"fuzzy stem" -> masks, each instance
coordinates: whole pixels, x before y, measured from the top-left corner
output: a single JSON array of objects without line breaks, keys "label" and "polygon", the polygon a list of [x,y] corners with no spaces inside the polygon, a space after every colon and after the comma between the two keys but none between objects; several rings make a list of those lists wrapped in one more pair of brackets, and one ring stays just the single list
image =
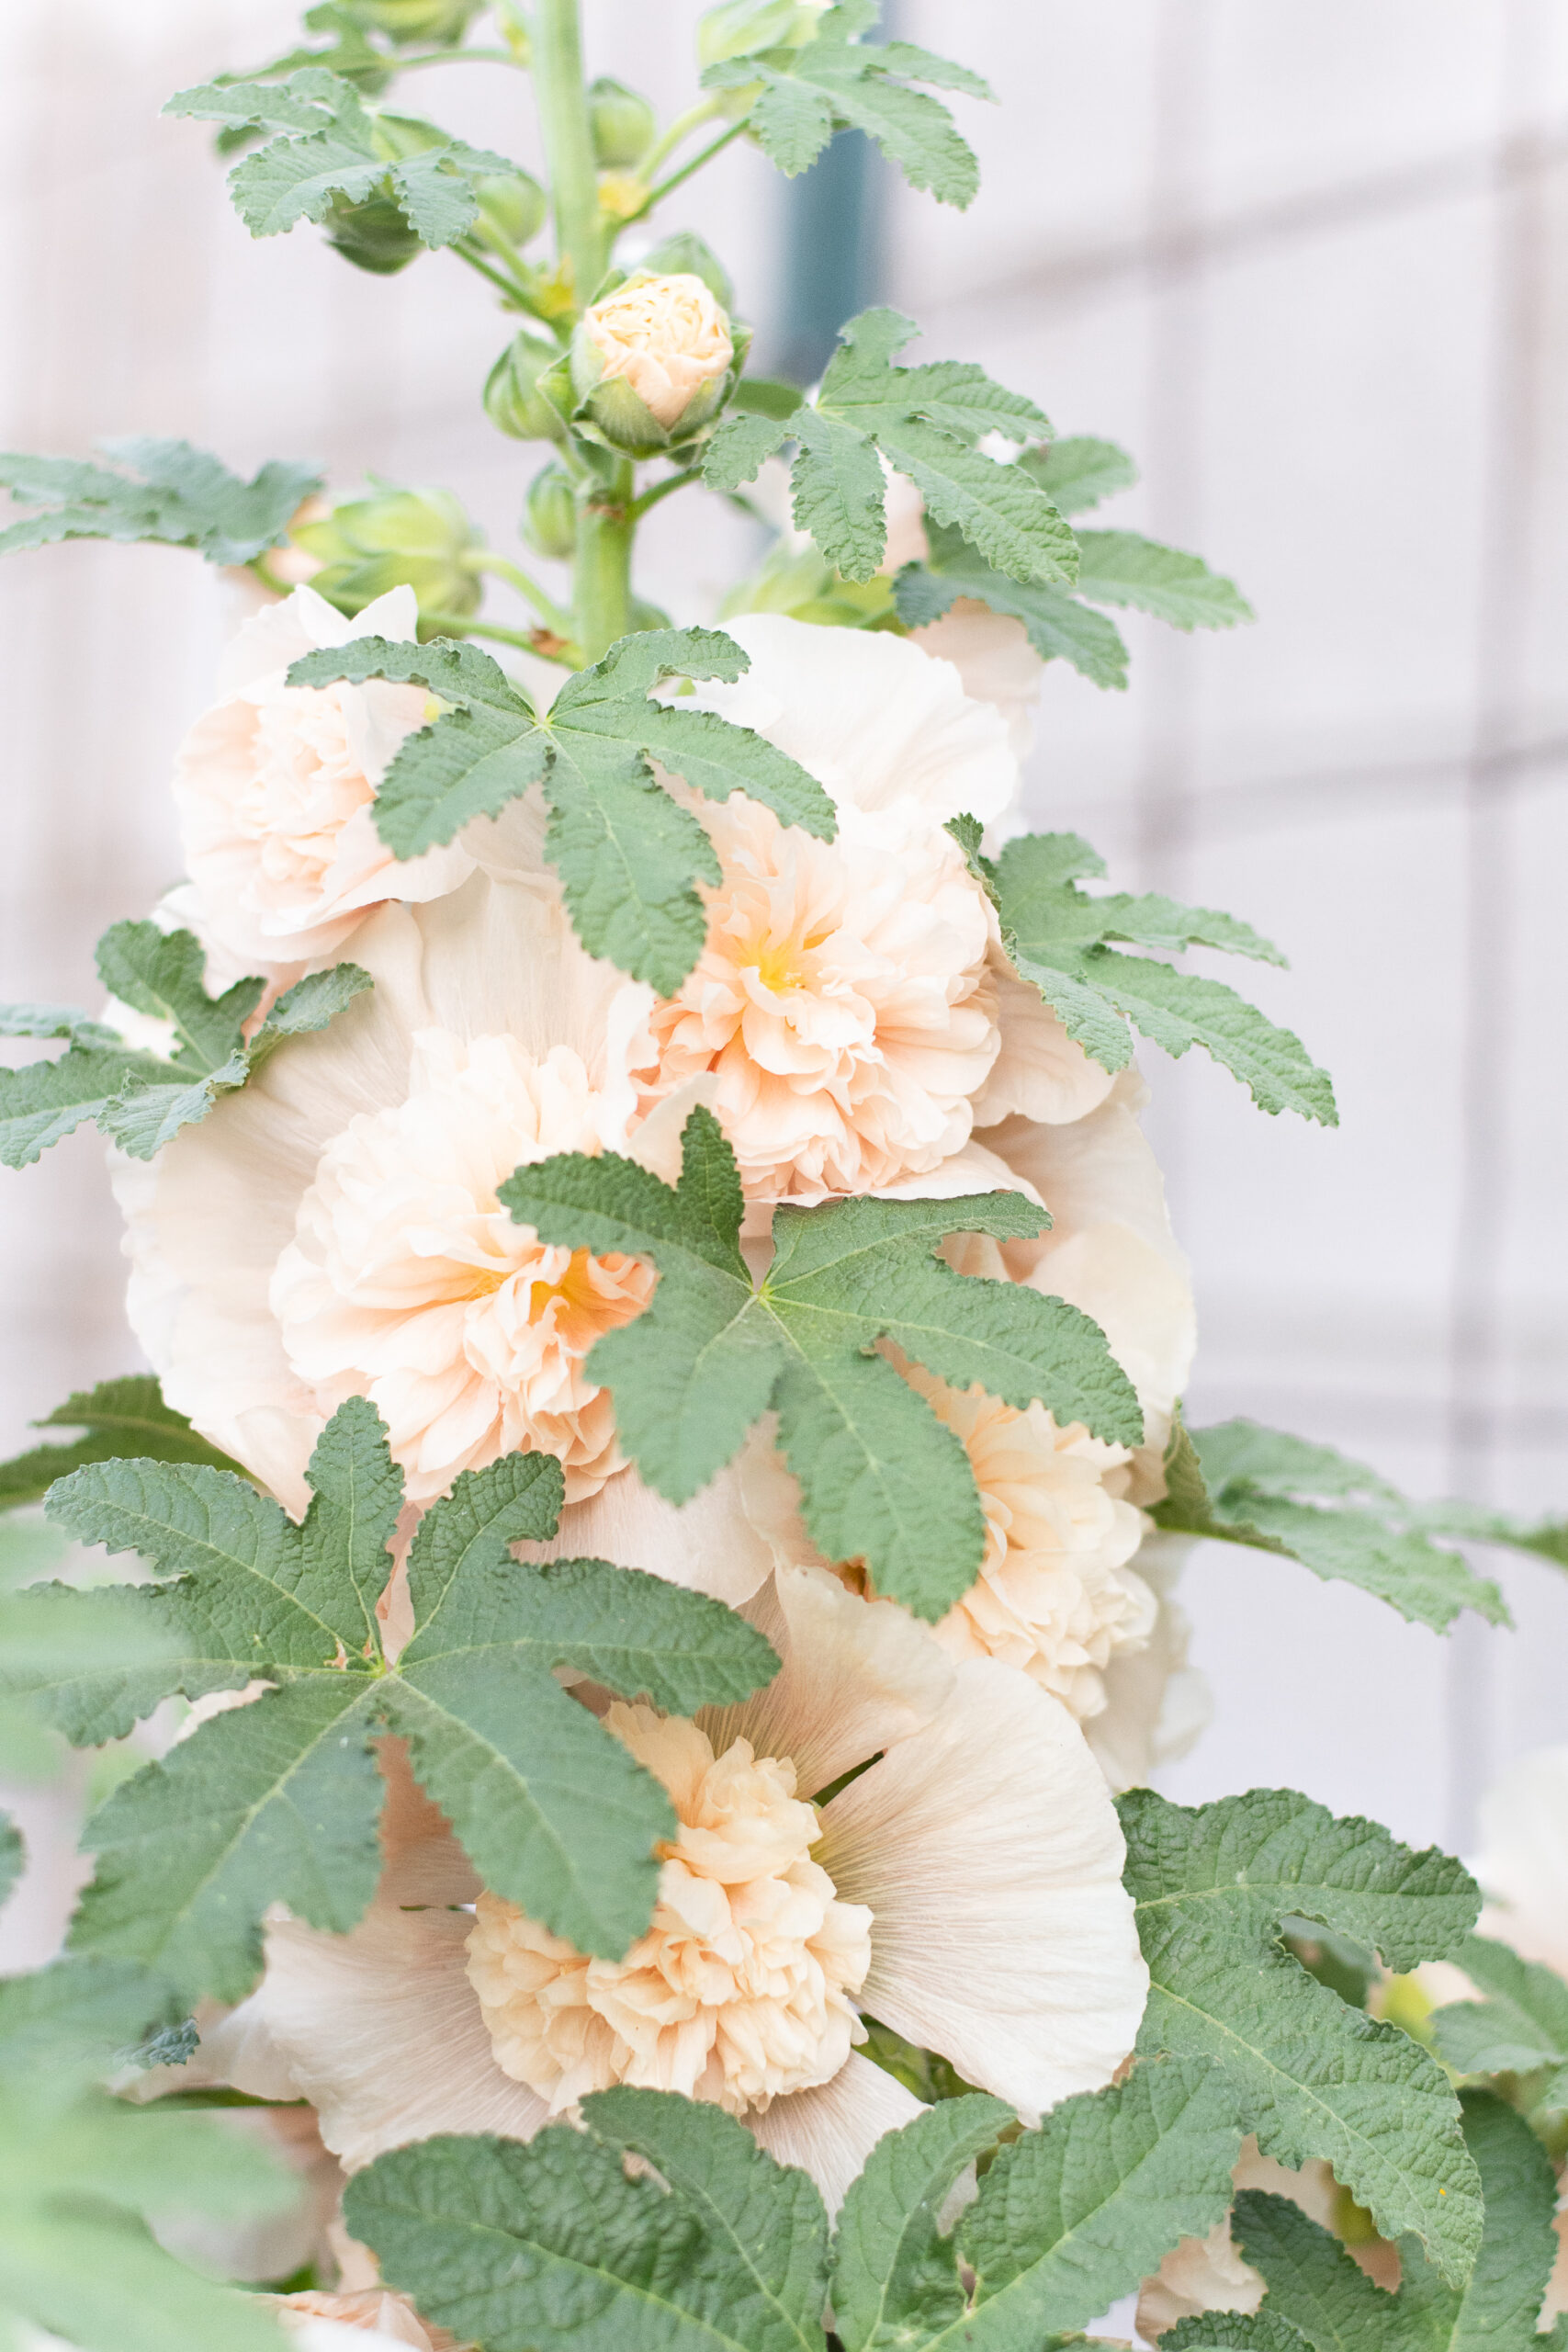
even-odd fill
[{"label": "fuzzy stem", "polygon": [[592,484],[579,499],[575,582],[576,636],[586,662],[597,662],[615,641],[632,629],[630,571],[635,526],[633,515],[634,468],[628,459],[615,464],[608,481]]},{"label": "fuzzy stem", "polygon": [[587,100],[582,74],[578,0],[539,0],[534,51],[534,71],[544,143],[548,165],[559,254],[571,263],[574,300],[580,311],[591,300],[604,267],[604,238]]}]

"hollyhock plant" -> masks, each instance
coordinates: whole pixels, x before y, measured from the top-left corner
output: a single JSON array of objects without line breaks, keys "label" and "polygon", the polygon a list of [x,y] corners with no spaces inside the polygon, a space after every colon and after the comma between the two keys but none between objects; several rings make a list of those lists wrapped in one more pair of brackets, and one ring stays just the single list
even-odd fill
[{"label": "hollyhock plant", "polygon": [[[587,0],[333,0],[249,74],[233,56],[165,110],[215,127],[237,213],[257,238],[307,224],[372,278],[439,253],[500,301],[499,354],[472,387],[509,468],[515,553],[448,487],[333,494],[316,466],[274,458],[247,480],[181,440],[107,440],[95,458],[0,455],[20,515],[0,552],[92,536],[197,550],[252,601],[173,775],[185,876],[101,938],[82,1001],[0,1007],[0,1161],[20,1170],[87,1125],[107,1138],[142,1369],[77,1389],[0,1478],[0,1507],[45,1506],[2,1565],[21,1584],[74,1538],[63,1580],[0,1592],[0,1743],[14,1760],[98,1750],[86,1867],[45,1852],[49,1885],[82,1885],[63,1959],[0,1983],[0,2341],[204,2352],[867,2352],[1099,2342],[1116,2310],[1207,2350],[1382,2352],[1411,2330],[1520,2349],[1550,2310],[1568,2053],[1560,1752],[1488,1814],[1479,1888],[1459,1861],[1271,1785],[1188,1808],[1152,1785],[1207,1720],[1208,1690],[1177,1589],[1213,1542],[1249,1547],[1260,1611],[1281,1556],[1439,1632],[1506,1605],[1458,1547],[1472,1537],[1568,1559],[1562,1530],[1403,1498],[1371,1466],[1247,1419],[1190,1426],[1194,1295],[1147,1136],[1140,1054],[1204,1052],[1269,1114],[1335,1125],[1334,1087],[1299,1038],[1186,953],[1284,962],[1246,921],[1116,883],[1024,761],[1043,693],[1128,683],[1118,605],[1189,631],[1251,618],[1238,590],[1194,554],[1075,521],[1136,478],[1132,459],[959,356],[908,357],[916,322],[876,305],[844,322],[810,389],[758,372],[724,259],[663,209],[712,158],[796,177],[851,129],[940,202],[968,205],[979,167],[947,105],[990,96],[970,68],[876,33],[877,0],[718,0],[697,26],[695,84],[672,119],[601,64]],[[637,554],[652,511],[680,496],[697,537],[722,500],[775,531],[751,576],[672,617]],[[540,176],[407,107],[472,85],[534,94]],[[0,1900],[26,1857],[0,1817]]]}]

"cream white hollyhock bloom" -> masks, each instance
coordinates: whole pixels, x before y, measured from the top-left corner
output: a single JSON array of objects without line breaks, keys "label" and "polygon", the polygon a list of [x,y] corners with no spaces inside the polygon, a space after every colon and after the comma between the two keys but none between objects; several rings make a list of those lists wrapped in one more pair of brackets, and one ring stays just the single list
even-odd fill
[{"label": "cream white hollyhock bloom", "polygon": [[598,1334],[635,1316],[652,1291],[652,1272],[633,1261],[547,1248],[498,1205],[497,1188],[519,1163],[564,1150],[658,1150],[659,1120],[633,1139],[631,1067],[646,1055],[650,993],[581,949],[538,850],[538,822],[521,808],[504,837],[517,861],[424,906],[386,905],[364,923],[354,951],[375,984],[324,1032],[289,1042],[254,1080],[149,1163],[121,1162],[116,1181],[127,1220],[130,1319],[170,1401],[296,1510],[308,1499],[302,1476],[317,1434],[346,1395],[367,1395],[387,1421],[413,1504],[444,1493],[458,1472],[517,1450],[547,1450],[563,1462],[569,1500],[592,1496],[621,1469],[608,1396],[588,1379],[583,1363]]},{"label": "cream white hollyhock bloom", "polygon": [[401,741],[425,721],[428,700],[424,688],[380,682],[303,689],[286,683],[291,662],[316,649],[339,647],[363,636],[413,639],[419,616],[412,589],[399,586],[348,620],[307,585],[250,616],[231,642],[220,668],[217,700],[188,733],[178,755],[174,786],[193,893],[193,925],[230,969],[298,965],[333,955],[373,907],[388,899],[424,902],[456,888],[473,869],[473,858],[457,842],[401,864],[379,839],[372,813],[376,790]]},{"label": "cream white hollyhock bloom", "polygon": [[718,853],[724,878],[707,891],[708,941],[693,974],[653,1016],[659,1059],[645,1080],[649,1102],[701,1078],[735,1153],[749,1196],[759,1200],[877,1192],[932,1174],[964,1149],[975,1127],[1015,1114],[1054,1120],[1077,1117],[1105,1097],[1112,1081],[1067,1036],[1054,1014],[1005,967],[994,910],[944,826],[961,812],[988,823],[1010,807],[1017,768],[998,713],[966,697],[954,670],[887,634],[820,628],[773,615],[746,615],[726,625],[751,659],[740,682],[700,687],[697,700],[779,743],[824,784],[838,809],[839,837],[821,842],[744,797],[694,806]]},{"label": "cream white hollyhock bloom", "polygon": [[[920,2111],[912,2095],[855,2050],[863,2008],[1032,2117],[1071,2092],[1103,2086],[1133,2044],[1146,1993],[1112,1802],[1069,1713],[1029,1680],[984,1659],[952,1660],[903,1612],[864,1604],[820,1570],[784,1570],[748,1606],[784,1660],[775,1681],[745,1703],[679,1723],[613,1703],[604,1719],[666,1782],[682,1826],[666,1849],[654,1923],[620,1963],[586,1960],[481,1888],[435,1810],[412,1792],[395,1758],[388,1866],[372,1911],[351,1935],[337,1939],[279,1917],[269,1929],[265,1979],[205,2052],[237,2082],[288,2080],[318,2108],[324,2139],[352,2169],[389,2147],[441,2132],[494,2132],[525,2139],[584,2090],[618,2080],[677,2088],[736,2112],[777,2159],[807,2166],[836,2205],[878,2137]],[[817,1798],[863,1766],[825,1804]]]}]

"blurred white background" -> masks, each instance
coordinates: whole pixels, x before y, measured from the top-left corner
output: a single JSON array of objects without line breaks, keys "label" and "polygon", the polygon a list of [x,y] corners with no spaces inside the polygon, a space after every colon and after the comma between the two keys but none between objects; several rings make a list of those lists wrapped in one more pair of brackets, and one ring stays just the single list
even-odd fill
[{"label": "blurred white background", "polygon": [[[1190,1419],[1242,1412],[1350,1448],[1416,1491],[1568,1512],[1568,1251],[1565,1243],[1568,799],[1568,15],[1542,0],[903,0],[899,29],[992,75],[1003,107],[956,102],[986,176],[965,217],[897,188],[887,197],[881,290],[922,322],[921,356],[975,356],[1043,401],[1060,429],[1123,438],[1145,481],[1107,516],[1199,548],[1255,600],[1259,627],[1201,641],[1133,622],[1133,691],[1106,697],[1065,670],[1049,674],[1029,785],[1032,820],[1088,833],[1120,878],[1238,912],[1287,946],[1295,968],[1247,980],[1335,1073],[1343,1113],[1337,1134],[1264,1118],[1209,1064],[1146,1057],[1178,1229],[1193,1258],[1203,1330]],[[202,127],[156,119],[174,88],[276,52],[296,21],[282,0],[9,0],[0,100],[0,445],[75,454],[107,433],[182,433],[245,469],[270,456],[323,458],[341,494],[373,471],[455,488],[504,545],[534,454],[489,430],[476,394],[506,332],[481,281],[435,257],[387,282],[348,269],[312,232],[252,243],[232,217]],[[1216,1724],[1165,1784],[1186,1801],[1262,1781],[1292,1783],[1416,1838],[1468,1839],[1475,1792],[1515,1751],[1563,1735],[1568,1579],[1542,1563],[1496,1558],[1520,1631],[1465,1625],[1448,1645],[1356,1594],[1258,1555],[1205,1546],[1188,1577],[1198,1657],[1216,1686]],[[186,552],[74,545],[0,564],[7,820],[0,994],[82,1001],[101,928],[150,904],[178,865],[166,783],[176,741],[203,705],[235,593]],[[89,1133],[0,1189],[0,1445],[76,1386],[135,1366],[100,1141]],[[779,296],[798,200],[741,144],[668,212],[720,247],[768,356],[787,340]],[[749,526],[718,504],[681,502],[653,521],[643,587],[683,619],[702,618],[750,552]],[[671,110],[690,94],[695,0],[587,0],[592,70],[614,69]],[[536,161],[514,77],[449,67],[406,85],[407,104]]]}]

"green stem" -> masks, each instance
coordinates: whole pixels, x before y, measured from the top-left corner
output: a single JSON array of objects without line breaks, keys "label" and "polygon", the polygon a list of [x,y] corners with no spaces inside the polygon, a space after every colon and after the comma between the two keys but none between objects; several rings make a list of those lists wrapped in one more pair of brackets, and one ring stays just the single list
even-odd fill
[{"label": "green stem", "polygon": [[571,620],[552,600],[543,587],[518,565],[491,549],[471,551],[463,560],[465,569],[490,573],[506,580],[530,602],[553,631],[563,636],[570,633]]},{"label": "green stem", "polygon": [[517,309],[524,307],[521,287],[485,259],[475,250],[471,240],[466,237],[456,240],[447,249],[495,286],[506,299],[509,308]]},{"label": "green stem", "polygon": [[630,567],[635,527],[633,494],[634,469],[629,459],[617,462],[609,479],[592,485],[579,503],[575,580],[576,636],[586,663],[598,661],[613,643],[632,631]]},{"label": "green stem", "polygon": [[630,512],[634,521],[638,521],[662,500],[682,488],[701,479],[701,468],[695,468],[675,473],[661,481],[633,502]]},{"label": "green stem", "polygon": [[667,196],[705,166],[746,129],[746,119],[727,128],[723,134],[702,150],[683,166],[649,191],[637,210],[618,223],[617,227],[623,229],[633,220],[642,219]]},{"label": "green stem", "polygon": [[472,47],[441,51],[411,58],[396,58],[389,61],[399,73],[444,63],[473,62],[502,63],[516,70],[528,70],[510,49],[489,47]]},{"label": "green stem", "polygon": [[535,42],[534,69],[542,132],[550,177],[559,254],[570,262],[575,302],[580,311],[592,298],[604,266],[604,237],[581,51],[578,0],[539,0]]},{"label": "green stem", "polygon": [[536,650],[536,632],[517,630],[467,616],[460,616],[439,611],[423,611],[420,616],[422,625],[449,637],[478,636],[526,650]]},{"label": "green stem", "polygon": [[648,176],[675,150],[691,132],[720,112],[720,103],[716,97],[711,96],[697,102],[676,118],[642,160],[639,169],[642,176]]}]

